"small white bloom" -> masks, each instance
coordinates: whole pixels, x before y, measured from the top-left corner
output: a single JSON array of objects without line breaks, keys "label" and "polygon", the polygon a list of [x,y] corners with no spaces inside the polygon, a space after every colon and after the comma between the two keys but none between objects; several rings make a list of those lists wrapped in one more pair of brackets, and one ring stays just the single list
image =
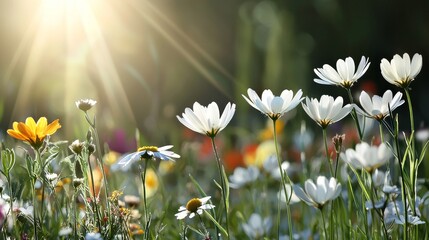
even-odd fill
[{"label": "small white bloom", "polygon": [[[277,157],[276,155],[272,155],[263,163],[263,167],[265,171],[269,172],[271,176],[275,179],[281,179],[281,174],[280,169],[278,165]],[[288,174],[290,174],[292,169],[291,164],[287,161],[285,161],[281,163],[281,167],[284,173],[285,170]]]},{"label": "small white bloom", "polygon": [[71,234],[73,229],[69,227],[64,227],[60,229],[58,233],[59,236],[66,236]]},{"label": "small white bloom", "polygon": [[402,97],[402,92],[397,92],[393,98],[392,93],[389,89],[382,96],[374,95],[371,100],[368,94],[364,91],[361,92],[359,100],[363,109],[361,109],[357,106],[355,107],[358,112],[359,113],[370,118],[372,118],[379,121],[383,120],[387,116],[389,116],[389,107],[392,112],[398,107],[402,105],[405,101],[401,99]]},{"label": "small white bloom", "polygon": [[235,112],[235,104],[228,103],[225,108],[221,116],[218,106],[215,102],[210,103],[207,107],[200,105],[197,101],[193,105],[193,109],[186,108],[184,113],[182,113],[182,117],[176,116],[177,118],[183,125],[192,130],[199,133],[204,134],[210,137],[214,137],[217,133],[225,128],[228,124],[232,118]]},{"label": "small white bloom", "polygon": [[100,233],[96,232],[90,232],[92,233],[87,233],[85,237],[85,240],[101,240],[103,239]]},{"label": "small white bloom", "polygon": [[[398,200],[399,201],[389,202],[387,205],[384,211],[384,216],[385,222],[389,224],[393,222],[397,224],[404,225],[405,223],[405,213],[403,205],[403,202]],[[418,196],[415,203],[415,215],[412,210],[408,205],[407,213],[407,217],[408,223],[414,225],[425,224],[425,222],[421,221],[420,217],[419,217],[421,214],[419,208],[422,203],[420,198]]]},{"label": "small white bloom", "polygon": [[234,173],[229,177],[230,181],[230,187],[236,189],[240,188],[248,183],[254,182],[259,176],[260,173],[258,168],[254,166],[250,166],[247,168],[238,167],[234,169]]},{"label": "small white bloom", "polygon": [[378,187],[383,185],[385,180],[385,173],[383,171],[376,169],[375,170],[372,175],[372,180],[375,187]]},{"label": "small white bloom", "polygon": [[75,103],[77,107],[78,108],[83,111],[86,112],[92,108],[98,102],[92,99],[82,99],[75,102]]},{"label": "small white bloom", "polygon": [[378,146],[370,146],[367,142],[362,142],[356,145],[356,150],[352,149],[347,149],[345,153],[341,153],[340,156],[345,162],[349,164],[353,167],[357,169],[364,169],[370,173],[379,167],[383,165],[391,158],[392,154],[388,147],[383,143]]},{"label": "small white bloom", "polygon": [[32,218],[33,214],[33,206],[29,205],[31,206],[28,206],[24,207],[26,206],[20,207],[18,209],[18,213],[22,214],[26,216],[31,216]]},{"label": "small white bloom", "polygon": [[274,120],[276,120],[282,116],[287,112],[291,111],[293,109],[301,102],[303,98],[301,98],[302,94],[301,88],[294,96],[293,90],[283,90],[280,96],[274,96],[271,90],[267,89],[263,91],[261,98],[257,95],[255,91],[249,88],[247,91],[249,99],[243,95],[242,95],[249,104],[253,107],[269,117]]},{"label": "small white bloom", "polygon": [[411,61],[409,55],[406,53],[404,53],[402,59],[397,53],[390,62],[386,59],[382,59],[380,65],[381,72],[384,78],[390,83],[399,87],[403,88],[407,88],[409,85],[419,73],[422,67],[422,55],[415,53]]},{"label": "small white bloom", "polygon": [[361,60],[355,73],[355,65],[354,61],[351,57],[347,57],[345,60],[341,59],[337,60],[336,66],[337,70],[327,64],[323,65],[323,68],[314,69],[314,71],[320,79],[313,79],[317,83],[327,85],[335,85],[343,87],[348,88],[352,87],[355,82],[366,72],[370,64],[369,59],[362,56]]},{"label": "small white bloom", "polygon": [[340,96],[335,99],[331,96],[325,95],[321,95],[320,101],[314,98],[310,99],[306,96],[306,104],[302,103],[302,106],[306,113],[319,125],[323,128],[325,128],[329,125],[338,121],[342,119],[349,114],[352,109],[352,105],[348,104],[343,107],[343,98]]},{"label": "small white bloom", "polygon": [[262,218],[259,214],[255,213],[253,213],[250,217],[247,223],[243,223],[242,226],[244,231],[249,238],[254,239],[258,239],[264,236],[269,233],[272,226],[272,220],[268,217],[267,217],[263,219]]},{"label": "small white bloom", "polygon": [[189,202],[185,205],[187,206],[182,206],[178,209],[178,213],[175,214],[176,218],[180,220],[186,218],[188,215],[190,219],[197,215],[195,214],[201,215],[203,212],[203,210],[208,210],[214,208],[215,206],[206,202],[210,201],[211,196],[206,196],[208,197],[200,198],[194,198],[188,201]]},{"label": "small white bloom", "polygon": [[55,173],[47,173],[46,176],[47,179],[52,182],[53,181],[57,179],[58,177],[59,176]]},{"label": "small white bloom", "polygon": [[293,186],[294,191],[297,196],[308,205],[316,207],[320,209],[329,201],[334,199],[338,197],[341,191],[341,184],[337,182],[336,178],[330,178],[329,180],[324,176],[319,176],[316,181],[316,183],[313,182],[313,180],[309,179],[305,181],[305,191],[300,187],[296,185]]},{"label": "small white bloom", "polygon": [[[290,198],[290,202],[288,203],[293,204],[299,202],[300,202],[300,198],[292,191],[292,186],[290,184],[286,184],[285,186],[288,199],[289,198]],[[277,196],[281,201],[286,203],[286,195],[285,195],[283,187],[282,187],[280,191],[278,192]]]},{"label": "small white bloom", "polygon": [[169,160],[174,161],[174,158],[180,158],[180,155],[177,154],[171,151],[168,150],[174,146],[172,145],[168,145],[166,146],[161,147],[151,146],[144,146],[139,148],[136,152],[128,154],[124,157],[119,160],[118,164],[123,166],[124,167],[142,158],[147,159],[154,158],[152,159]]},{"label": "small white bloom", "polygon": [[429,139],[429,129],[427,128],[423,129],[421,129],[416,132],[415,137],[416,135],[416,140],[417,140],[424,143]]}]

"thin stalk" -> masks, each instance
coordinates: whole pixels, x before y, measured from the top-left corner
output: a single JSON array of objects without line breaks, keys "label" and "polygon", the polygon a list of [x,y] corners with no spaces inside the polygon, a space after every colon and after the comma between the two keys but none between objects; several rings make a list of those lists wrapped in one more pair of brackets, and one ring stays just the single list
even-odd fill
[{"label": "thin stalk", "polygon": [[[377,195],[377,193],[374,184],[373,185],[372,173],[368,172],[369,179],[370,185],[370,200],[372,204],[373,208],[374,211],[376,212],[380,219],[385,237],[387,240],[388,238],[388,233],[387,229],[385,225],[384,219],[383,212],[379,211],[376,207],[373,194]],[[374,221],[375,223],[377,222],[375,221]]]},{"label": "thin stalk", "polygon": [[331,175],[331,176],[335,176],[333,172],[333,170],[331,164],[331,160],[329,156],[328,146],[327,143],[327,139],[326,128],[322,128],[324,141],[325,150],[327,161]]},{"label": "thin stalk", "polygon": [[[36,208],[37,200],[37,196],[35,188],[35,181],[37,180],[38,176],[36,176],[35,180],[34,177],[31,182],[32,182],[33,196],[33,219],[34,227],[35,239],[38,240],[37,225],[38,218]],[[40,150],[38,149],[35,150],[36,158],[35,164],[39,163],[42,167],[41,161]],[[34,166],[33,169],[34,171]],[[36,174],[39,175],[38,173]]]},{"label": "thin stalk", "polygon": [[[85,110],[85,117],[87,121],[90,125],[92,129],[94,138],[96,142],[96,146],[98,150],[97,153],[98,157],[97,158],[97,162],[100,166],[102,174],[104,185],[104,190],[106,199],[109,197],[108,184],[104,168],[103,158],[102,155],[100,142],[98,132],[96,127],[96,123],[95,119],[91,122],[88,114]],[[110,205],[109,201],[106,201],[106,205],[108,210],[107,212],[108,216],[108,219],[110,219]]]},{"label": "thin stalk", "polygon": [[219,173],[220,177],[221,186],[222,190],[222,197],[225,210],[226,229],[227,235],[227,239],[229,239],[230,238],[229,229],[228,214],[226,190],[225,181],[223,173],[223,166],[219,157],[216,147],[215,141],[214,138],[216,137],[212,136],[214,137],[210,137],[211,139],[213,151],[216,159]]},{"label": "thin stalk", "polygon": [[322,220],[323,228],[325,236],[325,239],[328,239],[328,237],[325,221],[325,217],[323,212],[323,208],[319,208],[320,212],[321,212]]},{"label": "thin stalk", "polygon": [[[282,166],[281,159],[278,147],[278,143],[276,129],[276,120],[273,119],[273,135],[276,152],[279,169],[281,176],[281,184],[283,188],[285,196],[286,202],[286,208],[288,220],[289,236],[290,239],[293,239],[293,231],[292,227],[291,214],[289,200],[290,202],[290,197],[287,196],[287,193],[285,181],[289,182],[289,178],[286,171],[283,171]],[[279,207],[278,212],[278,223],[277,221],[278,227],[278,240],[280,237],[279,229],[280,227],[280,218],[281,210]],[[291,187],[291,196],[293,191]],[[278,201],[281,202],[280,198]]]},{"label": "thin stalk", "polygon": [[37,226],[37,213],[36,208],[37,198],[35,190],[35,181],[33,178],[31,181],[31,188],[33,189],[32,193],[33,197],[33,217],[34,233],[34,237],[36,240],[38,239]]},{"label": "thin stalk", "polygon": [[404,92],[405,91],[408,104],[410,119],[411,132],[414,132],[415,130],[414,124],[413,109],[410,95],[409,90],[408,88],[404,88]]},{"label": "thin stalk", "polygon": [[[410,120],[411,134],[414,137],[410,139],[411,148],[410,161],[410,166],[411,170],[410,175],[412,176],[411,181],[411,197],[414,201],[416,199],[416,195],[417,191],[416,190],[417,172],[417,168],[414,168],[416,160],[415,159],[415,147],[414,134],[415,130],[414,121],[413,110],[411,98],[408,88],[404,88],[404,92],[405,91],[408,104]],[[415,212],[415,209],[413,209],[413,212]]]},{"label": "thin stalk", "polygon": [[379,131],[381,143],[384,143],[384,137],[383,133],[382,124],[380,120],[379,122]]},{"label": "thin stalk", "polygon": [[143,195],[144,203],[145,222],[146,224],[148,220],[147,202],[146,195],[146,189],[145,185],[146,173],[148,162],[148,160],[145,160],[144,168],[141,176],[142,182]]},{"label": "thin stalk", "polygon": [[405,219],[404,232],[404,240],[407,240],[408,238],[408,216],[407,205],[406,188],[404,176],[404,170],[402,166],[402,162],[401,160],[402,156],[401,156],[398,136],[397,131],[397,129],[395,129],[395,134],[394,139],[397,152],[397,156],[400,169],[401,181],[402,198],[404,210]]},{"label": "thin stalk", "polygon": [[96,201],[96,197],[95,186],[94,181],[93,172],[90,160],[90,156],[88,153],[88,160],[87,162],[90,169],[90,173],[92,186],[92,192],[91,197],[92,195],[92,201],[93,211],[95,211],[95,213],[97,221],[97,225],[99,229],[100,232],[101,230],[101,223],[99,214],[98,205]]},{"label": "thin stalk", "polygon": [[[362,140],[363,136],[363,134],[361,130],[359,122],[357,113],[355,109],[356,108],[352,108],[352,116],[355,121],[355,122],[358,132],[360,140]],[[350,103],[353,104],[354,102],[350,88],[347,88],[347,91]]]}]

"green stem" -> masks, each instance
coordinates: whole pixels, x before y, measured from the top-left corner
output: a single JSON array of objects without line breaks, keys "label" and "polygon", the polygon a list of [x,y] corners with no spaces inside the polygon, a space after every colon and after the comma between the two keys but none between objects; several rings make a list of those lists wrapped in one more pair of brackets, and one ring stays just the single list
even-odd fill
[{"label": "green stem", "polygon": [[414,132],[415,131],[414,124],[413,109],[410,95],[409,90],[408,88],[404,88],[404,92],[405,91],[408,104],[410,119],[411,132]]},{"label": "green stem", "polygon": [[394,138],[397,154],[398,161],[400,169],[401,181],[402,199],[403,203],[404,215],[405,219],[404,232],[404,240],[408,240],[408,218],[407,203],[406,188],[404,176],[404,171],[401,160],[402,158],[400,150],[398,135],[398,128],[397,123],[394,132]]},{"label": "green stem", "polygon": [[333,170],[331,164],[331,160],[329,154],[327,142],[327,139],[326,128],[322,128],[323,134],[324,142],[326,157],[329,168],[331,175],[331,176],[335,176],[335,173],[334,175]]},{"label": "green stem", "polygon": [[92,186],[92,195],[91,193],[92,199],[92,203],[93,211],[95,211],[96,218],[97,220],[97,225],[100,232],[101,230],[101,224],[98,207],[98,204],[96,200],[97,199],[96,197],[95,186],[94,181],[93,172],[90,160],[90,156],[88,153],[88,159],[87,163],[89,167],[90,171],[91,180]]},{"label": "green stem", "polygon": [[225,210],[226,229],[227,235],[227,239],[230,239],[229,229],[228,214],[228,209],[226,191],[226,186],[224,177],[223,172],[223,166],[219,157],[216,147],[215,140],[214,141],[215,137],[213,136],[212,135],[211,139],[213,151],[216,159],[219,173],[220,177],[221,186],[222,190],[222,197]]},{"label": "green stem", "polygon": [[[416,166],[415,151],[415,147],[414,134],[415,130],[414,121],[413,110],[411,98],[408,88],[404,88],[405,91],[408,104],[410,118],[411,134],[412,138],[410,138],[411,149],[410,160],[410,166],[411,186],[411,199],[413,200],[417,199],[416,198],[417,189],[416,191],[417,184],[417,172],[418,170]],[[413,211],[415,214],[415,209],[413,206]],[[412,206],[415,204],[411,204]]]},{"label": "green stem", "polygon": [[[355,109],[356,108],[352,108],[352,113],[351,113],[356,125],[358,132],[360,140],[362,140],[363,136],[363,132],[361,130],[359,122],[357,113]],[[347,88],[347,91],[350,103],[353,104],[354,102],[350,88]]]},{"label": "green stem", "polygon": [[379,122],[379,131],[381,143],[384,143],[384,137],[383,133],[382,124],[380,120]]},{"label": "green stem", "polygon": [[143,197],[144,203],[145,222],[146,224],[148,220],[148,218],[147,204],[146,193],[146,189],[145,185],[146,173],[148,162],[148,160],[145,160],[144,168],[141,176],[142,178]]},{"label": "green stem", "polygon": [[[281,176],[281,185],[283,188],[285,196],[286,202],[286,208],[288,220],[289,236],[290,239],[293,239],[293,233],[291,217],[291,213],[289,201],[290,201],[290,197],[287,196],[286,183],[286,181],[289,182],[289,178],[287,172],[282,170],[282,165],[281,158],[278,147],[277,133],[276,130],[276,121],[277,120],[273,119],[273,135],[276,152],[279,169]],[[277,225],[278,233],[278,240],[280,237],[280,218],[281,210],[279,207],[278,212],[278,223],[277,221],[278,227]],[[293,191],[291,187],[291,196]],[[278,201],[281,202],[280,198]]]},{"label": "green stem", "polygon": [[323,208],[319,208],[319,209],[321,213],[322,219],[322,223],[325,236],[325,239],[328,239],[328,237],[325,221],[325,217],[323,212]]},{"label": "green stem", "polygon": [[[35,183],[39,177],[40,174],[38,170],[35,171],[36,175],[35,178],[32,179],[33,199],[33,215],[34,227],[35,239],[37,240],[38,238],[37,227],[38,217],[36,209],[37,199],[37,195],[35,187]],[[35,164],[38,164],[42,166],[41,159],[40,151],[39,149],[35,149],[35,151],[36,159]],[[35,167],[33,167],[33,172],[35,169]]]}]

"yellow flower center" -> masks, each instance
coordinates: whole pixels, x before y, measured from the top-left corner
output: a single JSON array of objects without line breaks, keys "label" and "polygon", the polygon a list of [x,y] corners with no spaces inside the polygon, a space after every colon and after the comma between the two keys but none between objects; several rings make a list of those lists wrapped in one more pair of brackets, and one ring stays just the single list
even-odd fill
[{"label": "yellow flower center", "polygon": [[186,205],[186,209],[191,212],[197,212],[198,208],[202,206],[202,202],[197,198],[192,198],[194,199],[189,200],[187,204]]},{"label": "yellow flower center", "polygon": [[146,151],[144,150],[154,152],[158,152],[158,147],[154,146],[145,146],[138,148],[137,152],[138,150],[138,152],[142,151]]}]

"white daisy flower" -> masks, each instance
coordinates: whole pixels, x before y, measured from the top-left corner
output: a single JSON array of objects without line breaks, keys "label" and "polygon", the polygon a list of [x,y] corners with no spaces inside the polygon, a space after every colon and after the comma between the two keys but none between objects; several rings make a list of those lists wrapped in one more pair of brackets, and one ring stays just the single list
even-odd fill
[{"label": "white daisy flower", "polygon": [[407,88],[409,85],[419,73],[422,67],[422,55],[415,53],[411,61],[409,55],[406,53],[404,53],[402,59],[397,53],[390,62],[386,59],[382,59],[380,65],[381,72],[384,78],[390,83],[399,87],[403,88]]},{"label": "white daisy flower", "polygon": [[338,121],[342,119],[349,114],[352,109],[352,105],[348,104],[343,107],[343,98],[340,96],[335,99],[331,96],[325,95],[321,95],[320,101],[314,98],[310,99],[306,96],[306,104],[302,103],[302,106],[306,113],[319,125],[323,128],[325,128],[329,125]]},{"label": "white daisy flower", "polygon": [[370,146],[367,142],[362,142],[357,144],[355,148],[357,150],[351,149],[347,149],[345,153],[341,153],[340,156],[344,161],[352,166],[357,169],[364,169],[371,173],[376,169],[383,165],[392,157],[392,153],[384,143],[383,143],[378,146]]},{"label": "white daisy flower", "polygon": [[267,217],[263,219],[259,214],[255,213],[253,213],[250,217],[247,223],[243,223],[242,226],[244,231],[249,238],[254,239],[258,239],[263,237],[270,233],[270,230],[272,226],[272,222],[271,218]]},{"label": "white daisy flower", "polygon": [[92,99],[82,99],[75,102],[75,103],[77,107],[78,108],[83,111],[86,112],[92,108],[98,102]]},{"label": "white daisy flower", "polygon": [[211,196],[207,196],[203,198],[194,198],[188,201],[188,203],[184,206],[180,206],[180,207],[175,215],[178,220],[185,219],[188,215],[190,219],[197,215],[196,214],[200,215],[203,214],[203,210],[208,210],[214,208],[215,206],[206,202],[210,201]]},{"label": "white daisy flower", "polygon": [[334,199],[338,197],[341,191],[341,184],[337,182],[337,180],[333,177],[328,180],[325,176],[319,176],[314,184],[313,180],[309,179],[305,181],[305,191],[300,187],[296,185],[293,186],[294,193],[303,201],[309,205],[314,207],[321,208],[329,201]]},{"label": "white daisy flower", "polygon": [[401,99],[402,97],[402,93],[398,92],[392,97],[392,91],[388,90],[381,96],[375,95],[371,98],[365,91],[362,91],[359,98],[362,109],[356,106],[355,107],[358,113],[359,113],[370,118],[372,118],[378,121],[382,120],[389,115],[389,107],[392,112],[398,107],[402,105],[405,101]]},{"label": "white daisy flower", "polygon": [[255,91],[249,88],[247,91],[249,98],[243,95],[242,95],[249,104],[253,107],[269,117],[274,120],[276,120],[282,116],[287,112],[293,109],[301,102],[303,98],[301,98],[302,94],[301,88],[294,96],[293,90],[283,90],[280,96],[274,96],[271,90],[267,89],[263,91],[261,98],[257,95]]},{"label": "white daisy flower", "polygon": [[366,72],[370,64],[369,59],[362,56],[361,60],[355,73],[355,63],[351,57],[347,57],[345,60],[341,59],[337,60],[336,66],[336,70],[328,64],[323,65],[323,68],[314,69],[314,71],[320,79],[315,78],[314,82],[321,84],[328,85],[335,85],[340,86],[344,88],[348,88],[352,87],[355,82]]},{"label": "white daisy flower", "polygon": [[232,118],[235,112],[235,104],[228,103],[225,108],[221,116],[218,106],[215,102],[210,103],[207,107],[203,106],[196,101],[193,105],[193,109],[186,108],[184,113],[182,113],[182,117],[176,116],[177,118],[183,125],[192,130],[199,133],[204,134],[210,137],[214,137],[217,133],[225,128],[228,124]]},{"label": "white daisy flower", "polygon": [[167,149],[172,149],[173,145],[168,145],[166,146],[161,147],[151,146],[145,146],[141,147],[135,152],[128,154],[124,157],[119,160],[118,164],[123,166],[124,167],[134,162],[143,158],[144,159],[148,159],[153,158],[151,159],[169,160],[174,161],[174,158],[180,158],[180,155],[179,155]]},{"label": "white daisy flower", "polygon": [[230,187],[236,189],[238,189],[247,184],[256,181],[259,176],[260,173],[258,168],[254,166],[249,166],[248,168],[244,168],[240,167],[235,168],[233,174],[229,177],[230,181]]}]

